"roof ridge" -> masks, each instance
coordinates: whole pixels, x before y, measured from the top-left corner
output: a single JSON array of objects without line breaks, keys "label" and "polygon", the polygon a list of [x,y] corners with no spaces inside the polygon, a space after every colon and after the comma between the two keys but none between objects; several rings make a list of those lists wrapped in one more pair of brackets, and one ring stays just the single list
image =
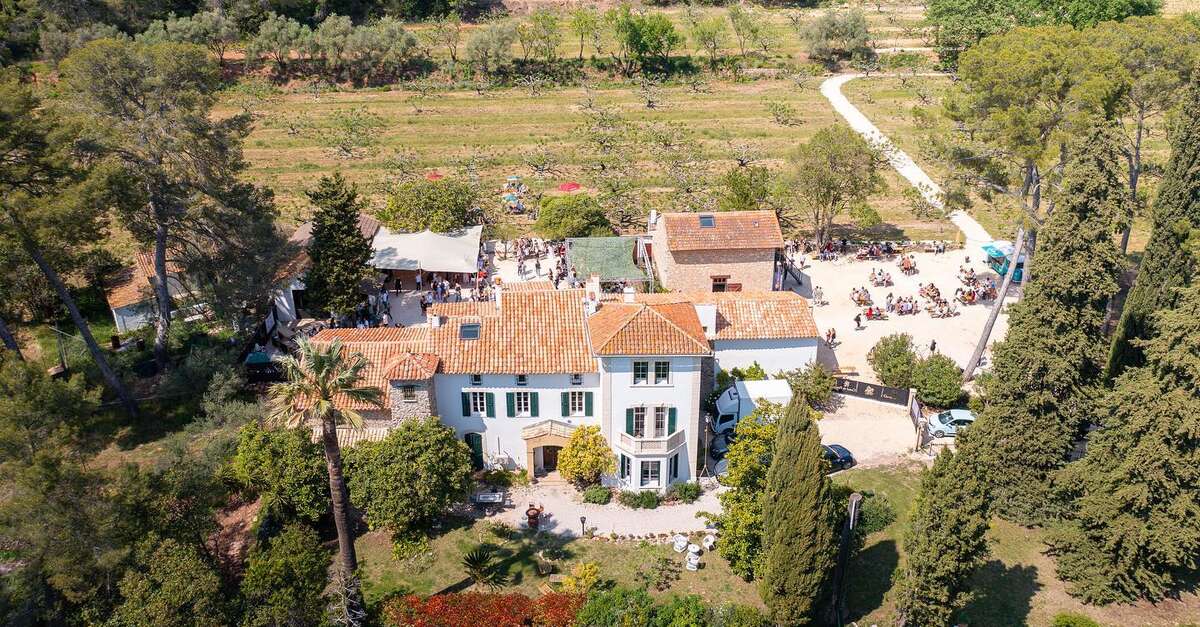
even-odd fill
[{"label": "roof ridge", "polygon": [[[711,346],[707,345],[707,340],[703,343],[702,343],[681,327],[669,318],[658,311],[651,305],[643,305],[647,308],[653,311],[657,316],[665,321],[685,336],[695,344],[702,346],[705,351],[711,352]],[[662,303],[665,305],[674,305],[683,304],[685,303]]]}]

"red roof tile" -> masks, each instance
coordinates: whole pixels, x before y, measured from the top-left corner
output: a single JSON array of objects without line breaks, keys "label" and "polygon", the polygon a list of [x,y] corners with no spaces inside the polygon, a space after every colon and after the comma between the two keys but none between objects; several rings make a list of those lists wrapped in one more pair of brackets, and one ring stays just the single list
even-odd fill
[{"label": "red roof tile", "polygon": [[593,352],[598,355],[707,355],[712,353],[694,308],[690,303],[678,302],[648,305],[644,303],[605,303],[588,320]]},{"label": "red roof tile", "polygon": [[634,297],[640,302],[653,303],[688,302],[694,304],[713,304],[717,307],[716,330],[712,339],[720,340],[741,339],[776,339],[820,337],[808,300],[791,291],[751,291],[715,293],[714,292],[686,292],[647,294],[638,294]]},{"label": "red roof tile", "polygon": [[[672,251],[750,249],[781,248],[784,244],[778,219],[773,211],[734,211],[710,213],[665,213],[660,217],[666,234],[667,248]],[[713,217],[713,227],[701,227],[700,216]]]}]

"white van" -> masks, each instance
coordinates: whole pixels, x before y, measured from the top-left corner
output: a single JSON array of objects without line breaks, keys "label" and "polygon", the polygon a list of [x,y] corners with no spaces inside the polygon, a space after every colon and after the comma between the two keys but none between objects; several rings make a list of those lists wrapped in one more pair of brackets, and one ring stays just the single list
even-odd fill
[{"label": "white van", "polygon": [[789,383],[782,379],[738,381],[721,393],[716,402],[718,416],[713,426],[714,430],[717,434],[732,431],[741,418],[753,412],[756,407],[756,402],[763,400],[783,405],[789,404],[792,398],[792,391]]}]

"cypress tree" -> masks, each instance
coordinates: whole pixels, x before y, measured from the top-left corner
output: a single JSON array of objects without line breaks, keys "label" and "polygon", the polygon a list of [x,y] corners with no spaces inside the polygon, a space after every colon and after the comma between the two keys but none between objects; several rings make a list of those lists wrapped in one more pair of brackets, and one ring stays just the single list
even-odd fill
[{"label": "cypress tree", "polygon": [[1033,262],[1033,281],[1025,287],[1025,296],[1011,311],[1009,335],[994,348],[993,380],[983,389],[984,410],[960,445],[961,453],[984,469],[999,515],[1023,524],[1038,523],[1052,513],[1048,475],[1067,461],[1074,438],[1086,416],[1082,408],[1090,401],[1088,389],[1101,374],[1107,344],[1102,330],[1107,301],[1116,291],[1120,255],[1113,238],[1118,229],[1117,215],[1124,196],[1112,131],[1097,127],[1071,146],[1073,158],[1068,162],[1058,206],[1040,231],[1038,253]]},{"label": "cypress tree", "polygon": [[1071,583],[1070,592],[1090,603],[1132,602],[1140,598],[1155,600],[1165,597],[1185,573],[1193,577],[1200,563],[1200,287],[1194,286],[1179,293],[1177,307],[1151,315],[1151,331],[1157,335],[1143,345],[1147,366],[1128,370],[1116,382],[1114,389],[1097,404],[1095,414],[1102,427],[1092,433],[1085,456],[1062,472],[1058,484],[1073,497],[1074,512],[1053,532],[1051,543],[1058,556],[1058,576]]},{"label": "cypress tree", "polygon": [[1153,312],[1174,306],[1178,288],[1189,285],[1197,268],[1197,261],[1182,250],[1191,229],[1200,228],[1200,87],[1194,87],[1188,92],[1178,123],[1172,133],[1172,155],[1157,193],[1152,212],[1152,233],[1144,253],[1135,283],[1129,294],[1112,341],[1107,370],[1108,379],[1114,379],[1127,368],[1145,364],[1143,350],[1137,341],[1149,337],[1148,322]]},{"label": "cypress tree", "polygon": [[825,598],[826,584],[833,568],[837,541],[826,461],[823,456],[818,429],[811,417],[811,410],[803,399],[794,399],[778,425],[774,457],[768,472],[763,504],[763,562],[760,594],[771,611],[774,623],[784,625],[806,624],[817,619],[820,602]]},{"label": "cypress tree", "polygon": [[351,313],[365,300],[360,286],[371,275],[368,263],[372,254],[371,242],[362,235],[359,225],[359,216],[365,206],[352,185],[348,184],[340,173],[322,176],[315,188],[305,193],[316,208],[312,221],[312,238],[306,250],[312,264],[305,278],[306,295],[315,307],[343,315]]},{"label": "cypress tree", "polygon": [[986,485],[963,456],[944,450],[923,476],[904,537],[905,561],[896,576],[897,609],[904,625],[950,625],[955,612],[963,607],[969,599],[968,581],[987,555],[986,533],[989,520]]}]

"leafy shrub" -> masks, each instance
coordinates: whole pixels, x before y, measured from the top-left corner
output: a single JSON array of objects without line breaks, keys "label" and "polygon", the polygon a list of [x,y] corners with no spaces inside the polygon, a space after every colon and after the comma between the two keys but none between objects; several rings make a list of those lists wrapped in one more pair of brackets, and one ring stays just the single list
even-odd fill
[{"label": "leafy shrub", "polygon": [[667,496],[668,499],[676,499],[685,503],[693,503],[701,496],[702,490],[699,484],[695,482],[687,482],[673,485],[668,489]]},{"label": "leafy shrub", "polygon": [[776,373],[776,378],[788,380],[794,395],[804,397],[814,409],[821,409],[827,406],[832,398],[835,383],[835,379],[831,371],[821,364],[814,362],[804,368]]},{"label": "leafy shrub", "polygon": [[936,354],[919,362],[913,376],[913,383],[920,401],[934,407],[945,408],[955,405],[962,397],[964,393],[961,387],[962,371],[952,359],[944,355]]},{"label": "leafy shrub", "polygon": [[303,429],[263,429],[254,421],[240,429],[236,453],[231,463],[232,474],[242,486],[261,495],[264,500],[264,511],[287,519],[293,517],[315,522],[326,513],[329,501],[329,485],[322,447],[312,442],[307,431]]},{"label": "leafy shrub", "polygon": [[578,428],[572,434],[566,446],[560,451],[558,459],[558,470],[562,478],[581,486],[595,485],[599,483],[601,475],[615,471],[615,458],[606,438],[602,435],[598,426],[591,425]]},{"label": "leafy shrub", "polygon": [[405,420],[382,441],[361,443],[343,451],[351,501],[354,505],[365,510],[368,523],[372,529],[386,528],[400,534],[421,529],[466,494],[471,485],[470,451],[464,443],[456,437],[454,430],[432,418],[420,420]]},{"label": "leafy shrub", "polygon": [[736,604],[728,604],[714,610],[712,624],[724,627],[769,627],[770,622],[763,612],[752,606]]},{"label": "leafy shrub", "polygon": [[659,504],[659,495],[653,491],[621,491],[618,497],[618,501],[621,505],[633,509],[655,509]]},{"label": "leafy shrub", "polygon": [[857,528],[862,534],[867,535],[883,530],[895,521],[897,515],[894,507],[886,496],[871,492],[865,492],[859,515]]},{"label": "leafy shrub", "polygon": [[286,624],[292,621],[318,623],[324,615],[325,603],[322,594],[327,583],[326,575],[330,561],[330,553],[322,545],[315,531],[303,524],[293,523],[268,542],[253,547],[248,556],[245,576],[241,585],[241,590],[249,608],[244,625],[264,625]]},{"label": "leafy shrub", "polygon": [[655,625],[713,625],[713,612],[711,608],[704,604],[702,599],[697,595],[691,594],[680,596],[673,596],[665,603],[656,608],[655,615]]},{"label": "leafy shrub", "polygon": [[730,372],[731,377],[736,380],[748,381],[759,380],[763,380],[767,379],[767,375],[764,369],[755,361],[749,367],[743,368],[734,367]]},{"label": "leafy shrub", "polygon": [[585,625],[651,625],[654,609],[654,601],[644,589],[616,588],[611,590],[592,595],[576,617],[576,624]]},{"label": "leafy shrub", "polygon": [[1070,612],[1064,612],[1056,615],[1053,620],[1052,627],[1100,627],[1099,623],[1092,619],[1084,615]]},{"label": "leafy shrub", "polygon": [[584,490],[583,497],[584,502],[594,504],[608,504],[611,500],[612,496],[612,492],[610,488],[598,485],[593,485]]},{"label": "leafy shrub", "polygon": [[917,366],[917,356],[913,348],[912,337],[904,333],[896,333],[880,339],[870,351],[867,358],[880,382],[888,386],[908,389],[913,385],[914,372]]}]

